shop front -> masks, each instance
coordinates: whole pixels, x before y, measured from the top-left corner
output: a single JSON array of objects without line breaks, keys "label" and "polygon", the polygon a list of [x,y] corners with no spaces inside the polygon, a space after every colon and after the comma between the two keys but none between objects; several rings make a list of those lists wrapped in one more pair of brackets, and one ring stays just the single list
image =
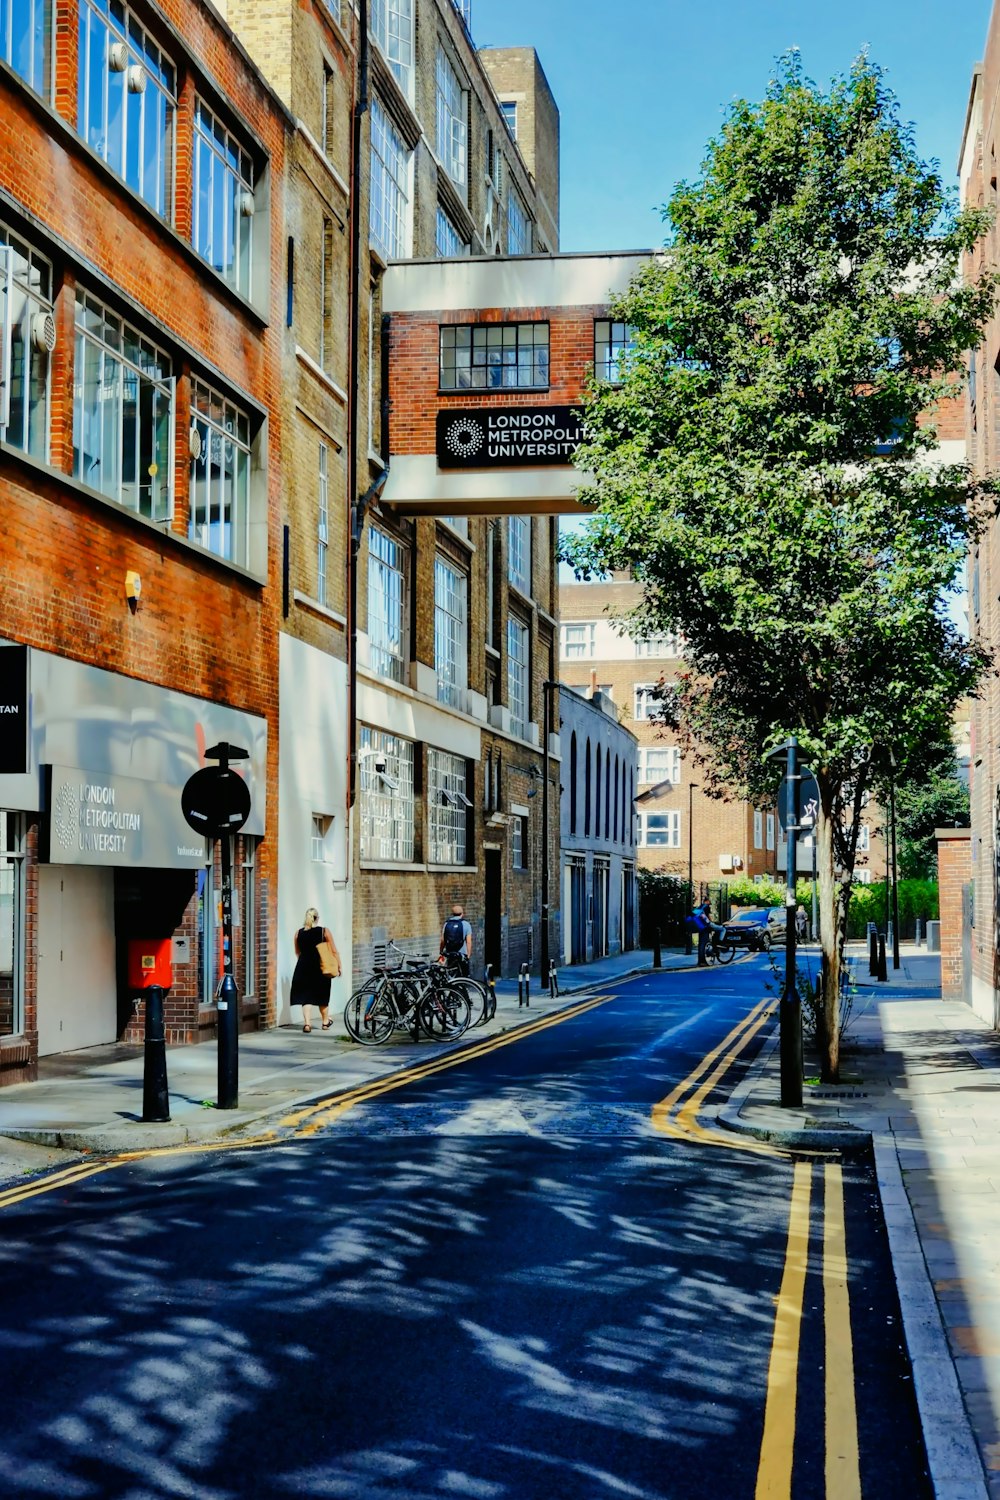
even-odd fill
[{"label": "shop front", "polygon": [[265,829],[267,726],[264,719],[37,650],[0,644],[0,696],[24,711],[4,716],[4,747],[0,765],[0,1084],[34,1076],[37,1058],[118,1041],[141,1041],[141,1017],[129,976],[130,944],[155,940],[168,945],[171,983],[165,1011],[168,1041],[195,1041],[214,1032],[214,993],[221,967],[218,852],[188,827],[181,812],[181,789],[215,744],[226,741],[250,752],[243,773],[251,790],[251,814],[234,846],[237,975],[246,1009],[259,1008],[256,955],[260,948],[257,851]]}]

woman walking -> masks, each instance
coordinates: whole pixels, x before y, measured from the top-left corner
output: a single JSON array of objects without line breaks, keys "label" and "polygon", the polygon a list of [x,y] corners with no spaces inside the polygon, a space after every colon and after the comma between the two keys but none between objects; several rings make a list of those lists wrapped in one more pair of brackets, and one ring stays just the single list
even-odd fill
[{"label": "woman walking", "polygon": [[297,958],[291,984],[290,1003],[301,1005],[303,1010],[303,1032],[312,1032],[311,1008],[314,1004],[319,1009],[322,1029],[326,1030],[333,1024],[327,1014],[330,1001],[331,977],[323,973],[318,952],[319,945],[324,942],[330,945],[335,956],[337,952],[330,930],[318,925],[319,914],[316,908],[310,907],[305,914],[303,925],[295,934],[294,947]]}]

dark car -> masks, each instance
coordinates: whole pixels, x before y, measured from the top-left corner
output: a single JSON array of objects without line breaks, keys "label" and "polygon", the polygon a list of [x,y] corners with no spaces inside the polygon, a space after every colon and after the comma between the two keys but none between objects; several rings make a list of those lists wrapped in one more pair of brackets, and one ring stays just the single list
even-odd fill
[{"label": "dark car", "polygon": [[755,951],[766,951],[771,945],[772,940],[768,922],[769,910],[765,908],[742,910],[733,915],[725,924],[725,938],[740,947]]},{"label": "dark car", "polygon": [[785,943],[787,923],[786,911],[783,906],[776,906],[769,909],[767,915],[767,930],[773,943]]}]

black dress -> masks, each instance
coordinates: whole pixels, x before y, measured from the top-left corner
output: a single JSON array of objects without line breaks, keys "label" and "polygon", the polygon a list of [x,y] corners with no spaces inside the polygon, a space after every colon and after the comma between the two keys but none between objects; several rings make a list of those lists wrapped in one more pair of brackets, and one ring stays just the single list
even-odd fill
[{"label": "black dress", "polygon": [[317,949],[319,944],[324,941],[324,927],[318,926],[300,929],[297,934],[299,953],[291,982],[290,1003],[300,1005],[328,1006],[330,1001],[331,977],[322,975]]}]

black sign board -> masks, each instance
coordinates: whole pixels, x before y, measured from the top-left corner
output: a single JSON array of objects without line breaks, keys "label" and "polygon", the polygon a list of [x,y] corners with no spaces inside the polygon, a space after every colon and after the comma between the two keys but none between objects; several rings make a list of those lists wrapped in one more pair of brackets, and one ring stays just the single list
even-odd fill
[{"label": "black sign board", "polygon": [[458,469],[533,467],[543,465],[570,465],[576,448],[583,438],[581,422],[573,407],[565,406],[534,406],[504,407],[490,405],[479,408],[448,408],[437,412],[436,453],[439,468]]},{"label": "black sign board", "polygon": [[20,645],[0,646],[0,774],[22,774],[28,771],[28,647]]},{"label": "black sign board", "polygon": [[187,781],[182,791],[181,804],[183,814],[188,824],[199,833],[212,838],[238,832],[249,815],[251,807],[251,794],[246,782],[234,771],[216,766],[208,766],[194,773]]}]

